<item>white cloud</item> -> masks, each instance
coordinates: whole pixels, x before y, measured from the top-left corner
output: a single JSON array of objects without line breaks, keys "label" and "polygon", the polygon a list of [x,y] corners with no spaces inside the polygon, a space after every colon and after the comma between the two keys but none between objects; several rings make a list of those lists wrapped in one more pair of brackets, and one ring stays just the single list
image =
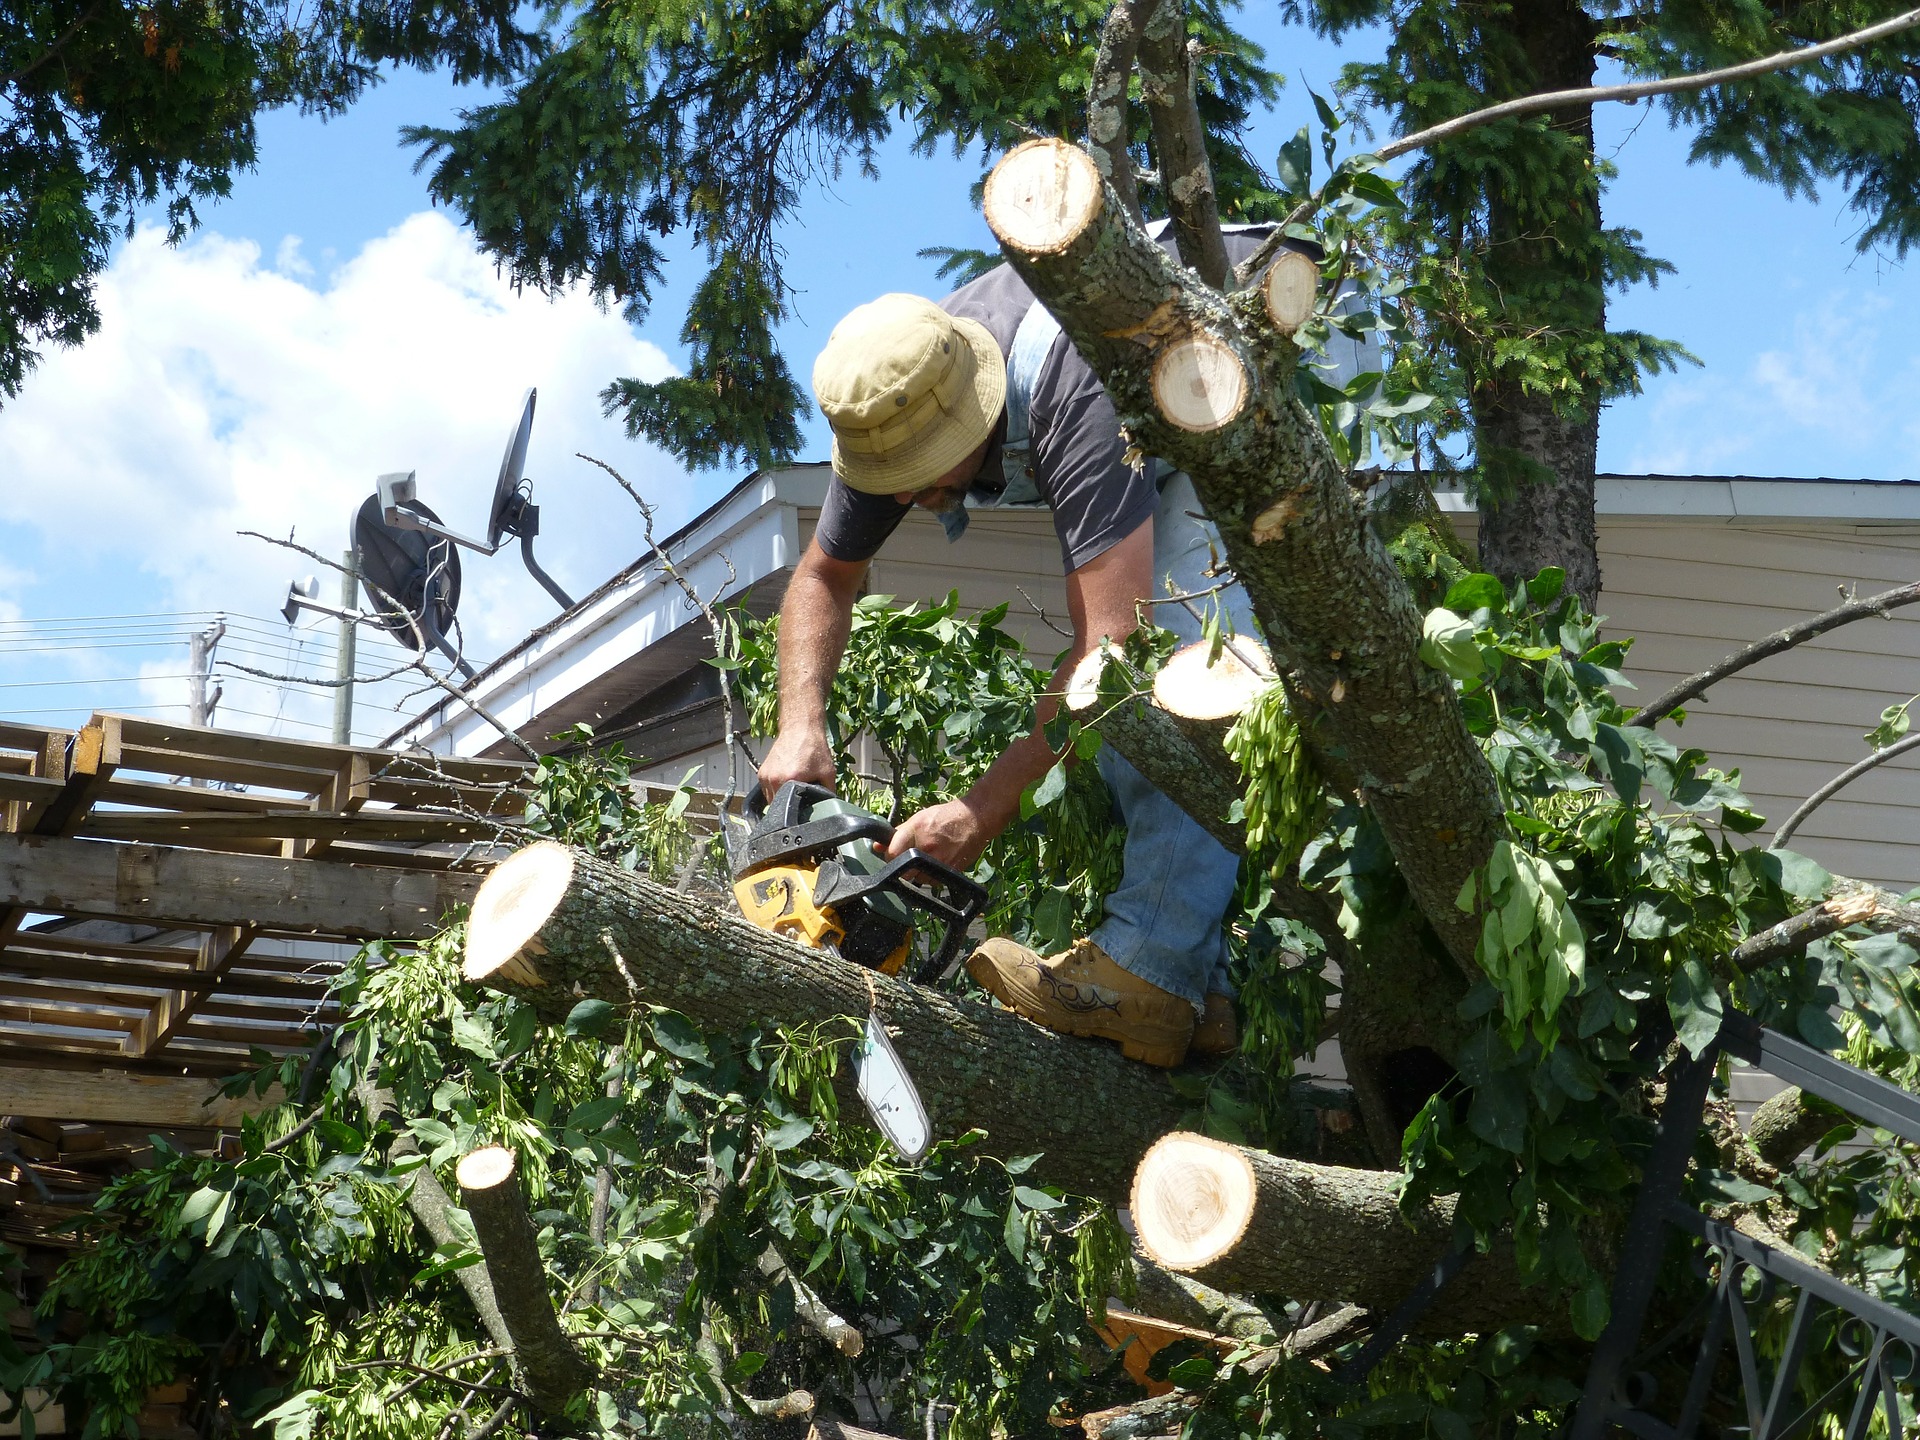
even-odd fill
[{"label": "white cloud", "polygon": [[1896,306],[1880,296],[1833,294],[1794,313],[1787,345],[1754,352],[1736,372],[1688,371],[1650,386],[1649,396],[1612,410],[1613,448],[1625,448],[1624,462],[1611,466],[1629,473],[1723,473],[1877,479],[1913,477],[1920,426],[1913,400],[1920,387],[1920,363]]},{"label": "white cloud", "polygon": [[[14,553],[40,549],[34,610],[62,614],[220,609],[272,617],[291,577],[315,570],[312,562],[235,533],[289,534],[330,555],[345,548],[348,517],[384,471],[417,471],[420,495],[456,530],[480,532],[505,442],[528,386],[541,392],[528,465],[543,516],[537,555],[576,599],[640,553],[642,528],[630,501],[575,451],[606,457],[659,502],[664,527],[680,525],[724,478],[696,486],[669,458],[626,439],[617,423],[601,416],[596,393],[616,375],[658,380],[672,372],[665,354],[578,292],[555,301],[515,291],[444,215],[419,213],[317,281],[294,236],[266,264],[258,246],[204,233],[176,250],[144,231],[121,251],[99,285],[102,330],[79,349],[48,354],[18,400],[0,411],[0,521],[28,532]],[[466,553],[463,615],[473,656],[488,659],[556,610],[508,550],[491,559]],[[47,560],[64,555],[96,579],[88,593],[57,594]],[[245,698],[229,684],[229,705],[272,712],[272,691]],[[332,702],[321,694],[301,702],[297,714],[323,719]],[[152,696],[177,704],[182,686],[155,681]],[[338,580],[325,575],[321,598],[335,599]],[[282,649],[265,631],[260,646]]]}]

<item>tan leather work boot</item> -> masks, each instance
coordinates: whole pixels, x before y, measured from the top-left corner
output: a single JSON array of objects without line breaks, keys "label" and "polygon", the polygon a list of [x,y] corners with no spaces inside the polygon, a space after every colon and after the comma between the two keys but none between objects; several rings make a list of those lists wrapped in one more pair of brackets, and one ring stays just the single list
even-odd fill
[{"label": "tan leather work boot", "polygon": [[1204,1013],[1197,1022],[1191,1039],[1191,1053],[1202,1058],[1218,1058],[1234,1053],[1240,1044],[1234,1002],[1224,994],[1210,993],[1206,996]]},{"label": "tan leather work boot", "polygon": [[1065,952],[1045,959],[1010,940],[991,937],[967,961],[967,971],[977,983],[1018,1014],[1057,1032],[1118,1041],[1124,1057],[1160,1067],[1174,1067],[1184,1058],[1196,1024],[1193,1004],[1125,971],[1091,940],[1079,939]]}]

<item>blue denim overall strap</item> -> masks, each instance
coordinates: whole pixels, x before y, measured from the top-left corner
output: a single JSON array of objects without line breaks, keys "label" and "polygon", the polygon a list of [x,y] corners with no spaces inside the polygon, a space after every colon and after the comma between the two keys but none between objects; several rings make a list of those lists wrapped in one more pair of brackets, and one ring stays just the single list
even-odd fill
[{"label": "blue denim overall strap", "polygon": [[1007,364],[1008,378],[1005,404],[1007,425],[1001,452],[1003,487],[997,491],[974,486],[961,505],[937,514],[949,542],[957,541],[969,526],[969,508],[1038,507],[1047,504],[1032,473],[1030,421],[1031,398],[1041,369],[1055,339],[1062,333],[1059,323],[1037,300],[1030,306],[1017,329]]}]

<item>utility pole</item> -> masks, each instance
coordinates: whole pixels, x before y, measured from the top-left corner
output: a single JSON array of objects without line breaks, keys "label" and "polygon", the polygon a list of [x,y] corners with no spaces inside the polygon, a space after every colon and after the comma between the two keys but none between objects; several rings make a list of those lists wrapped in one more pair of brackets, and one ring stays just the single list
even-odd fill
[{"label": "utility pole", "polygon": [[193,634],[190,641],[190,723],[196,727],[206,727],[211,725],[214,712],[223,694],[223,688],[218,682],[210,683],[214,652],[226,629],[223,616],[210,627]]},{"label": "utility pole", "polygon": [[350,549],[343,554],[340,608],[343,613],[339,620],[336,654],[336,679],[341,682],[335,687],[332,741],[337,744],[352,744],[353,679],[356,663],[356,622],[348,616],[356,609],[358,585],[358,549]]}]

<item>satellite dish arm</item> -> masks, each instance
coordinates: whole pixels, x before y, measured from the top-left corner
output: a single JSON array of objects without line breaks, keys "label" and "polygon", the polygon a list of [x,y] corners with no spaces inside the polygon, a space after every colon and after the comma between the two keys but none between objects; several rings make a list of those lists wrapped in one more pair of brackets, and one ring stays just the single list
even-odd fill
[{"label": "satellite dish arm", "polygon": [[402,506],[416,499],[417,486],[414,472],[386,474],[378,477],[377,486],[382,519],[391,528],[420,531],[488,556],[495,554],[500,547],[461,534]]}]

